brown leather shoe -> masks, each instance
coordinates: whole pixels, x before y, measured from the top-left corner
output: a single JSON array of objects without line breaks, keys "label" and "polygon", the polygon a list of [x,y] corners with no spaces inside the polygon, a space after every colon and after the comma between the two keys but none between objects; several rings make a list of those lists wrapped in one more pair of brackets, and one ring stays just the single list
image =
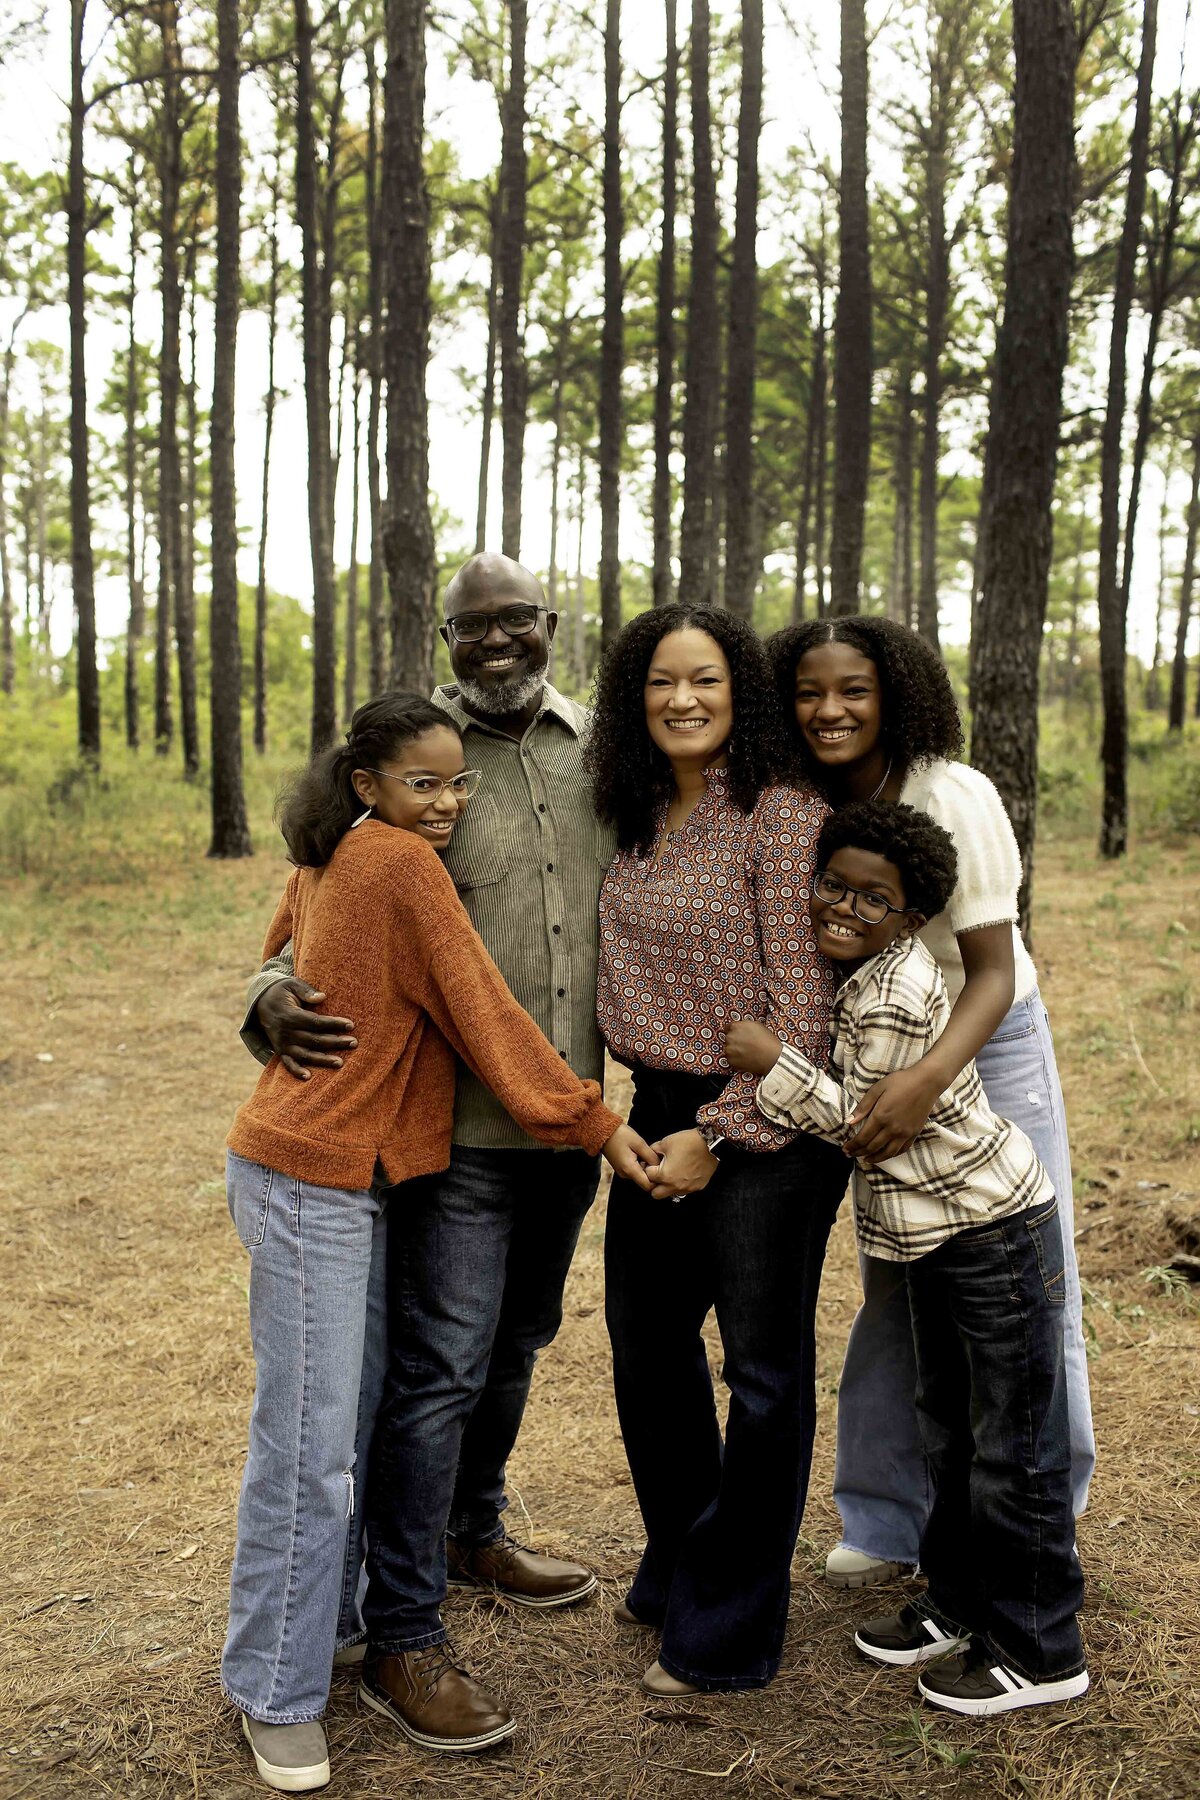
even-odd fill
[{"label": "brown leather shoe", "polygon": [[585,1567],[529,1550],[507,1535],[493,1543],[482,1546],[461,1546],[449,1537],[446,1542],[448,1585],[452,1588],[487,1589],[528,1608],[546,1609],[575,1603],[595,1591],[598,1577]]},{"label": "brown leather shoe", "polygon": [[397,1653],[368,1651],[358,1692],[365,1704],[389,1719],[414,1743],[434,1751],[463,1753],[481,1750],[511,1736],[517,1728],[515,1719],[464,1670],[455,1664],[449,1644],[443,1643],[420,1650]]}]

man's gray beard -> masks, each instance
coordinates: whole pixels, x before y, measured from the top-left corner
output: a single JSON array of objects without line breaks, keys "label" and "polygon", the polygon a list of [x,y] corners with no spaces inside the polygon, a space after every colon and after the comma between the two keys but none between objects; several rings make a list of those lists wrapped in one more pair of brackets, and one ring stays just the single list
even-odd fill
[{"label": "man's gray beard", "polygon": [[537,697],[546,680],[546,666],[536,671],[531,671],[514,680],[494,685],[486,685],[471,678],[460,677],[457,683],[461,697],[477,712],[495,716],[508,716],[521,712]]}]

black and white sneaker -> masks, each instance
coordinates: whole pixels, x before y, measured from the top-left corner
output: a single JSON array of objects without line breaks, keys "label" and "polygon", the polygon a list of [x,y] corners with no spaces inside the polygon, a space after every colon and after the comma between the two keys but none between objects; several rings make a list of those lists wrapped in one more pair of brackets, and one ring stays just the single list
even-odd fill
[{"label": "black and white sneaker", "polygon": [[898,1613],[878,1616],[867,1621],[855,1631],[854,1643],[867,1658],[886,1665],[912,1666],[965,1649],[970,1640],[967,1632],[939,1618],[923,1597],[915,1602],[904,1605]]},{"label": "black and white sneaker", "polygon": [[980,1639],[973,1638],[966,1652],[940,1664],[918,1677],[919,1692],[932,1704],[958,1713],[977,1716],[996,1714],[1021,1708],[1064,1701],[1082,1696],[1088,1690],[1089,1678],[1086,1669],[1066,1677],[1034,1682],[997,1659]]}]

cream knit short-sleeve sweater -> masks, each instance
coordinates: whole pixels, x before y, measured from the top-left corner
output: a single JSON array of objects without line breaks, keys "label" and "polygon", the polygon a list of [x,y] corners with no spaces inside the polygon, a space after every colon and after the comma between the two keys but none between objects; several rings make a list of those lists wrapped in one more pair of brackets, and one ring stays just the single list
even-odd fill
[{"label": "cream knit short-sleeve sweater", "polygon": [[951,835],[958,855],[958,882],[948,908],[925,927],[920,937],[941,968],[952,1005],[964,985],[964,970],[956,934],[1006,922],[1012,929],[1016,980],[1014,1002],[1026,998],[1037,986],[1037,972],[1017,928],[1021,862],[1015,835],[998,791],[985,775],[967,765],[937,759],[908,772],[899,800],[929,815]]}]

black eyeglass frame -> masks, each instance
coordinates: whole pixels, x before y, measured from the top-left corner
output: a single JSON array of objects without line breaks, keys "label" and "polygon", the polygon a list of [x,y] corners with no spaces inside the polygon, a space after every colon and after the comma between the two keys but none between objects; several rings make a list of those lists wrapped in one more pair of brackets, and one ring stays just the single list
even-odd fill
[{"label": "black eyeglass frame", "polygon": [[[488,614],[467,612],[449,617],[445,622],[445,628],[457,643],[482,642],[493,623],[498,623],[505,635],[511,639],[528,635],[537,628],[537,614],[551,612],[548,606],[525,602],[515,602],[508,606],[499,608],[495,613]],[[527,625],[515,630],[505,622],[504,613],[518,610],[518,608],[532,612],[534,616]],[[461,622],[466,620],[483,621],[483,628],[477,635],[463,636],[458,628]]]},{"label": "black eyeglass frame", "polygon": [[[873,925],[883,923],[888,913],[908,914],[913,908],[892,906],[875,893],[874,898],[886,910],[881,917],[870,918],[858,910],[858,901],[874,891],[853,888],[840,877],[828,870],[818,870],[813,877],[811,892],[812,896],[830,905],[837,905],[847,894],[852,896],[852,913],[864,924]],[[819,884],[823,881],[832,882],[842,890],[835,898],[818,892]]]}]

